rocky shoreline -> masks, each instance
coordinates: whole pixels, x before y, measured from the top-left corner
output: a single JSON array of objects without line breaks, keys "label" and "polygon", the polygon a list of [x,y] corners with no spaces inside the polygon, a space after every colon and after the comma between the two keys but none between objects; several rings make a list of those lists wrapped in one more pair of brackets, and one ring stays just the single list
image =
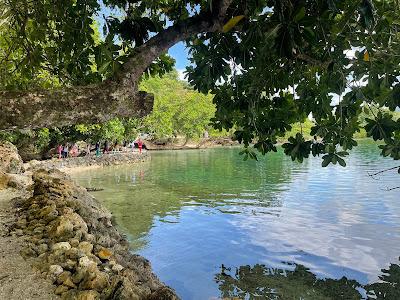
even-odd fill
[{"label": "rocky shoreline", "polygon": [[145,144],[146,149],[154,151],[171,150],[187,150],[206,149],[226,147],[233,147],[241,145],[236,141],[231,140],[233,139],[227,138],[204,138],[196,142],[192,141],[181,143],[172,143],[168,142],[162,143],[157,143],[149,141],[144,141],[144,146]]},{"label": "rocky shoreline", "polygon": [[8,160],[4,159],[0,162],[0,168],[6,171],[0,177],[3,189],[10,186],[21,191],[21,196],[12,200],[14,208],[14,222],[7,224],[9,236],[17,238],[20,242],[22,248],[20,254],[14,253],[7,255],[22,255],[33,268],[39,276],[52,282],[55,288],[54,293],[63,299],[78,299],[82,300],[97,299],[147,299],[151,300],[160,299],[178,299],[174,291],[160,282],[158,278],[152,273],[150,263],[143,257],[130,253],[127,240],[120,234],[112,223],[112,215],[91,195],[83,188],[76,185],[68,175],[56,169],[45,169],[36,167],[21,175],[5,174],[10,172],[10,162],[12,161],[11,169],[17,173],[23,171],[22,162],[15,161],[14,148],[8,145],[2,153],[9,151],[8,157],[14,157]]},{"label": "rocky shoreline", "polygon": [[61,159],[56,158],[52,159],[39,161],[35,160],[30,161],[24,164],[24,170],[29,171],[36,170],[41,168],[48,169],[57,169],[67,171],[78,168],[81,169],[93,167],[100,167],[132,163],[136,163],[143,162],[151,158],[147,151],[141,154],[137,152],[117,152],[115,153],[106,154],[98,157],[94,155]]}]

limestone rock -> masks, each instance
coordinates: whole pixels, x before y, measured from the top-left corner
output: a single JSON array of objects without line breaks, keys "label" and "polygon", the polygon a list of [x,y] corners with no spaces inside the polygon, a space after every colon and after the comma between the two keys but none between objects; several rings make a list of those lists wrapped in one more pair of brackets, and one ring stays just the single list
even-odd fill
[{"label": "limestone rock", "polygon": [[116,272],[117,273],[121,272],[124,268],[123,266],[119,264],[116,264],[112,266],[112,271]]},{"label": "limestone rock", "polygon": [[19,174],[23,172],[24,170],[23,162],[20,156],[16,147],[12,144],[8,142],[1,142],[0,145],[0,170],[6,173]]},{"label": "limestone rock", "polygon": [[79,240],[75,239],[71,239],[69,242],[72,247],[77,247],[79,244]]},{"label": "limestone rock", "polygon": [[76,298],[76,300],[95,300],[100,299],[100,294],[97,292],[93,290],[85,290],[87,291],[83,291],[79,292]]},{"label": "limestone rock", "polygon": [[85,255],[79,255],[81,254],[77,248],[73,247],[72,248],[66,251],[65,253],[67,257],[71,259],[76,260],[81,257]]},{"label": "limestone rock", "polygon": [[79,259],[79,266],[87,268],[88,267],[94,264],[94,265],[98,265],[93,261],[91,260],[86,256],[84,256]]},{"label": "limestone rock", "polygon": [[109,260],[112,255],[112,253],[109,249],[103,248],[98,252],[98,257],[103,260]]},{"label": "limestone rock", "polygon": [[60,295],[65,292],[68,291],[69,288],[68,287],[63,285],[59,285],[55,290],[55,292],[53,292],[57,295]]},{"label": "limestone rock", "polygon": [[4,172],[1,171],[1,168],[0,170],[0,190],[7,188],[10,181],[10,179],[9,175],[4,173]]},{"label": "limestone rock", "polygon": [[57,279],[57,283],[59,284],[63,284],[65,280],[66,281],[69,277],[70,279],[71,274],[72,273],[68,271],[64,271],[58,275]]},{"label": "limestone rock", "polygon": [[49,268],[49,274],[52,275],[56,276],[60,275],[63,271],[63,268],[59,265],[51,265]]},{"label": "limestone rock", "polygon": [[61,250],[65,252],[66,251],[71,249],[71,245],[67,242],[61,242],[54,244],[52,248],[53,251]]},{"label": "limestone rock", "polygon": [[92,252],[93,248],[93,245],[91,243],[84,241],[80,243],[79,242],[78,249],[80,250],[86,254],[87,255],[88,255]]},{"label": "limestone rock", "polygon": [[76,288],[76,285],[75,285],[70,277],[69,277],[63,282],[63,286],[64,285],[70,288]]},{"label": "limestone rock", "polygon": [[27,247],[23,249],[21,249],[20,254],[24,259],[27,259],[32,257],[36,257],[37,255],[36,251],[31,247],[27,246],[29,247]]},{"label": "limestone rock", "polygon": [[173,290],[168,287],[161,287],[152,293],[148,299],[151,300],[179,300],[173,291]]},{"label": "limestone rock", "polygon": [[37,269],[54,282],[57,282],[57,293],[61,295],[61,299],[109,299],[148,299],[150,295],[154,299],[177,299],[173,291],[165,287],[152,272],[150,264],[146,259],[128,252],[128,243],[111,223],[111,214],[95,199],[84,189],[75,185],[69,176],[56,170],[39,170],[33,172],[33,192],[31,197],[22,199],[18,207],[20,215],[14,228],[21,229],[29,242],[25,250],[32,256],[41,255],[34,259]]},{"label": "limestone rock", "polygon": [[97,273],[95,278],[91,281],[91,288],[96,290],[100,292],[101,291],[106,288],[109,284],[109,278],[107,274],[103,272],[98,272],[100,273]]},{"label": "limestone rock", "polygon": [[43,243],[39,245],[38,248],[38,253],[41,254],[45,253],[48,249],[48,245],[45,243]]},{"label": "limestone rock", "polygon": [[63,216],[62,215],[59,219],[59,223],[56,228],[55,233],[54,233],[56,237],[63,238],[67,238],[71,236],[73,232],[73,225],[71,221],[70,223],[70,220]]}]

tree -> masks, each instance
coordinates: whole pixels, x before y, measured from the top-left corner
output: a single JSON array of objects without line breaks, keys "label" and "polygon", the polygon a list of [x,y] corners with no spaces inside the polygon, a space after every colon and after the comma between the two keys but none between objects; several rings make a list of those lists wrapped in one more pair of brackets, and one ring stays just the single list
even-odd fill
[{"label": "tree", "polygon": [[[390,114],[379,112],[364,125],[359,124],[358,117],[362,110],[386,107],[393,112],[400,104],[399,64],[400,60],[400,12],[398,0],[251,0],[194,0],[162,1],[104,0],[104,4],[120,11],[119,17],[108,17],[105,23],[104,39],[96,44],[93,29],[94,15],[101,10],[97,0],[67,0],[62,7],[53,0],[5,0],[2,7],[1,37],[2,51],[0,60],[7,62],[2,78],[17,78],[4,86],[7,90],[0,92],[0,128],[7,129],[103,122],[118,116],[145,115],[151,111],[153,100],[151,95],[138,91],[139,82],[144,74],[162,74],[172,68],[173,60],[165,54],[170,47],[183,40],[190,49],[192,64],[187,71],[190,84],[200,91],[213,94],[217,110],[213,123],[217,129],[236,128],[236,138],[245,144],[244,156],[256,157],[249,144],[255,142],[254,147],[263,154],[276,150],[277,139],[291,129],[291,125],[312,114],[316,123],[311,132],[319,139],[307,141],[300,131],[284,145],[285,152],[295,160],[301,161],[311,155],[323,155],[323,166],[331,163],[345,165],[343,158],[356,143],[352,136],[363,127],[373,139],[383,141],[382,155],[400,159],[400,122],[394,120]],[[24,90],[29,84],[49,74],[58,78],[51,89]]]},{"label": "tree", "polygon": [[171,138],[177,135],[182,135],[187,139],[200,137],[206,129],[215,113],[215,105],[213,104],[211,95],[204,95],[195,91],[184,82],[179,80],[177,71],[173,71],[160,78],[159,76],[142,81],[141,86],[145,91],[150,92],[155,95],[155,101],[152,113],[143,119],[143,127],[155,138]]}]

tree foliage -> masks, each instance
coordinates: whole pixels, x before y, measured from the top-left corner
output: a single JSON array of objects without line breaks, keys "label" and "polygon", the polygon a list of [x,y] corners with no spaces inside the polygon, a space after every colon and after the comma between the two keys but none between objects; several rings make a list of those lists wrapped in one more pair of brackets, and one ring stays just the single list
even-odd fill
[{"label": "tree foliage", "polygon": [[[286,154],[294,160],[301,161],[311,155],[322,155],[322,166],[339,163],[342,167],[346,164],[343,159],[357,143],[354,138],[361,129],[365,129],[369,136],[384,143],[382,154],[398,159],[400,122],[392,119],[392,114],[381,112],[384,108],[393,111],[399,107],[399,38],[400,18],[398,1],[367,1],[266,1],[262,11],[258,10],[257,16],[226,33],[220,34],[204,34],[189,42],[193,65],[188,69],[189,81],[200,91],[214,93],[217,111],[213,126],[228,129],[237,126],[236,137],[248,147],[255,140],[254,148],[263,154],[270,151],[276,151],[275,144],[296,122],[303,121],[311,113],[316,122],[310,133],[317,138],[305,140],[302,133],[298,132],[283,145]],[[374,113],[373,118],[366,120],[366,124],[360,124],[359,117],[365,109]],[[254,152],[248,148],[243,154],[255,157]],[[245,2],[250,7],[252,2]]]},{"label": "tree foliage", "polygon": [[[136,75],[164,74],[172,68],[173,60],[164,52],[175,43],[184,40],[190,52],[191,64],[187,70],[189,82],[200,92],[213,94],[216,112],[213,122],[215,128],[228,130],[235,128],[235,137],[247,147],[242,153],[255,159],[255,154],[250,145],[263,154],[274,151],[278,140],[311,113],[316,121],[311,133],[317,139],[308,139],[299,131],[284,146],[285,152],[294,160],[301,161],[311,155],[322,155],[324,166],[337,163],[345,165],[343,158],[357,144],[354,137],[362,129],[375,140],[382,141],[382,154],[399,160],[400,121],[381,111],[383,107],[395,112],[400,103],[400,34],[400,9],[398,0],[254,0],[250,1],[232,0],[154,0],[148,1],[104,0],[104,5],[118,12],[115,16],[105,16],[102,40],[96,39],[94,20],[103,13],[97,0],[69,0],[60,5],[54,0],[5,0],[1,5],[0,59],[2,63],[0,79],[1,89],[25,89],[35,84],[44,87],[94,84],[101,82],[120,82],[125,87],[128,82],[136,89]],[[364,109],[376,112],[363,125],[358,119]],[[170,124],[164,130],[169,133],[174,130]],[[191,116],[186,123],[195,122],[195,117]]]},{"label": "tree foliage", "polygon": [[215,112],[215,106],[212,102],[212,95],[204,95],[195,91],[184,82],[179,80],[177,71],[169,73],[163,77],[156,77],[145,80],[142,84],[143,89],[155,95],[155,102],[153,112],[143,120],[143,126],[145,131],[151,134],[156,138],[168,138],[175,137],[179,135],[185,136],[187,139],[200,137],[208,127]]}]

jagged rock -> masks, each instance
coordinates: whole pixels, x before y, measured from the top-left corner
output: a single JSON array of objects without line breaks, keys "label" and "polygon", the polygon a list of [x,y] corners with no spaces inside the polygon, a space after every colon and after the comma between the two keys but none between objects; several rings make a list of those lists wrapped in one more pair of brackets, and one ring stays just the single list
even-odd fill
[{"label": "jagged rock", "polygon": [[45,243],[43,243],[39,245],[38,248],[38,252],[39,254],[43,254],[43,253],[47,252],[48,248],[48,245]]},{"label": "jagged rock", "polygon": [[66,251],[71,249],[71,245],[67,242],[61,242],[54,244],[52,248],[53,251],[61,250],[65,252]]},{"label": "jagged rock", "polygon": [[9,175],[1,171],[1,168],[0,170],[0,190],[7,188],[9,183],[10,179]]},{"label": "jagged rock", "polygon": [[104,289],[109,285],[109,278],[107,274],[103,272],[98,271],[94,273],[96,277],[92,278],[91,278],[88,273],[85,279],[80,283],[79,288],[82,289],[92,289],[96,290],[100,292]]},{"label": "jagged rock", "polygon": [[98,257],[103,260],[109,260],[112,255],[112,253],[109,249],[103,248],[98,252]]},{"label": "jagged rock", "polygon": [[77,248],[73,247],[72,248],[66,251],[65,254],[67,258],[68,256],[68,258],[73,260],[77,260],[81,257],[84,256],[84,253],[80,252]]},{"label": "jagged rock", "polygon": [[49,274],[52,275],[56,276],[56,277],[62,273],[63,272],[63,268],[59,265],[50,265],[49,270]]},{"label": "jagged rock", "polygon": [[112,266],[112,271],[116,272],[117,273],[121,272],[124,268],[123,266],[119,264],[116,264]]},{"label": "jagged rock", "polygon": [[60,295],[65,292],[69,290],[69,288],[68,287],[63,285],[59,285],[55,290],[55,294],[58,295]]},{"label": "jagged rock", "polygon": [[24,170],[23,162],[19,154],[18,153],[17,148],[12,144],[8,142],[1,142],[0,145],[0,170],[6,173],[19,174],[23,172]]},{"label": "jagged rock", "polygon": [[91,290],[86,290],[88,291],[83,291],[79,292],[76,298],[76,300],[95,300],[100,299],[100,294],[98,292]]},{"label": "jagged rock", "polygon": [[151,300],[169,300],[178,299],[173,290],[168,287],[162,287],[158,289],[151,294],[148,299]]},{"label": "jagged rock", "polygon": [[64,285],[70,288],[76,288],[76,285],[73,283],[71,278],[70,277],[66,279],[63,283],[63,285]]},{"label": "jagged rock", "polygon": [[77,239],[70,239],[70,241],[69,242],[72,247],[77,247],[79,244],[79,240]]},{"label": "jagged rock", "polygon": [[[75,185],[67,175],[56,170],[39,170],[32,173],[33,182],[33,192],[31,197],[20,201],[19,206],[21,213],[16,226],[23,230],[24,234],[32,235],[27,239],[31,242],[26,249],[32,256],[41,255],[34,260],[41,272],[46,272],[48,278],[59,284],[58,291],[63,299],[99,299],[147,299],[150,295],[164,297],[159,299],[177,299],[173,291],[166,289],[172,293],[160,291],[164,286],[152,272],[149,262],[140,256],[129,253],[128,248],[128,243],[111,224],[111,214],[84,189]],[[48,245],[51,250],[46,250],[44,245]]]},{"label": "jagged rock", "polygon": [[73,273],[72,280],[75,284],[79,284],[84,278],[86,274],[86,269],[85,269],[81,267],[79,267],[76,271],[74,275]]},{"label": "jagged rock", "polygon": [[65,269],[72,270],[76,269],[77,263],[75,260],[67,259],[63,264],[63,266]]},{"label": "jagged rock", "polygon": [[91,243],[84,241],[79,243],[78,248],[80,250],[87,255],[91,254],[91,253],[93,249],[93,245]]},{"label": "jagged rock", "polygon": [[65,280],[66,281],[69,277],[70,279],[71,274],[72,273],[68,271],[64,271],[58,275],[57,279],[57,283],[59,284],[63,284]]},{"label": "jagged rock", "polygon": [[67,239],[72,236],[73,232],[73,225],[71,221],[64,216],[60,216],[62,217],[59,217],[59,222],[55,229],[54,234],[54,236],[59,238],[60,239]]},{"label": "jagged rock", "polygon": [[24,259],[27,259],[32,257],[36,257],[37,255],[36,251],[33,248],[29,246],[23,249],[21,249],[20,254]]},{"label": "jagged rock", "polygon": [[62,300],[76,300],[79,292],[77,289],[71,289],[67,291],[62,294],[61,297]]},{"label": "jagged rock", "polygon": [[[69,158],[60,160],[58,159],[53,159],[41,161],[31,160],[27,163],[26,162],[24,166],[26,170],[31,171],[42,169],[58,169],[79,167],[90,166],[104,166],[117,165],[129,163],[135,163],[145,161],[150,157],[148,153],[144,153],[140,154],[131,152],[124,152],[122,153],[117,153],[110,155],[103,155],[99,157],[92,156],[88,156]],[[95,191],[102,190],[100,189],[95,189]]]}]

